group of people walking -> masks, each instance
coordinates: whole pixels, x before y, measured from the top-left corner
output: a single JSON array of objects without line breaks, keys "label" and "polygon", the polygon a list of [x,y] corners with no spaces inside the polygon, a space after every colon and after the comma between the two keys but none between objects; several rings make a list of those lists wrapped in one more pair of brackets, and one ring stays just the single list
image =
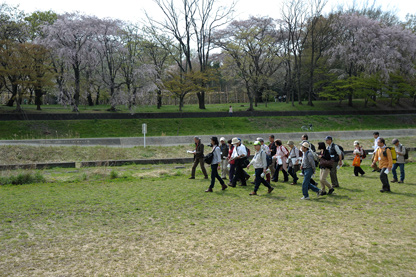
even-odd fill
[{"label": "group of people walking", "polygon": [[[334,143],[332,136],[325,137],[325,142],[319,142],[317,150],[308,139],[308,134],[302,136],[299,149],[294,142],[290,140],[286,143],[287,147],[279,139],[275,139],[274,135],[269,135],[269,144],[267,145],[264,139],[260,137],[253,143],[255,152],[250,162],[250,150],[243,144],[242,140],[236,137],[227,141],[223,138],[212,137],[210,145],[211,149],[210,165],[211,169],[211,183],[206,192],[212,192],[217,179],[223,191],[230,187],[236,187],[240,181],[240,186],[246,186],[250,176],[245,170],[253,167],[255,172],[254,189],[249,195],[256,195],[262,183],[270,194],[274,189],[270,182],[278,182],[280,171],[283,175],[283,182],[289,182],[289,175],[292,179],[291,185],[296,185],[299,179],[298,174],[303,176],[302,188],[303,200],[309,200],[309,190],[316,192],[317,196],[331,195],[339,185],[337,174],[338,169],[343,165],[344,152],[342,147]],[[388,177],[388,172],[393,171],[393,182],[404,183],[404,158],[407,150],[397,139],[393,139],[394,148],[387,147],[384,139],[379,137],[378,132],[374,132],[375,141],[374,152],[372,158],[372,166],[375,170],[380,172],[380,179],[383,185],[381,192],[391,192]],[[208,175],[204,165],[204,146],[199,137],[195,137],[194,162],[190,179],[195,179],[195,171],[199,164],[206,180]],[[359,141],[355,141],[353,155],[355,156],[353,164],[354,170],[354,176],[364,175],[365,173],[361,167],[362,160],[366,158],[366,152],[361,146]],[[320,169],[319,176],[320,189],[314,177],[318,168]],[[392,152],[397,154],[397,161],[393,163]],[[396,171],[400,167],[400,181],[398,181]],[[221,176],[217,170],[221,169]],[[229,182],[225,184],[227,177]],[[330,178],[330,182],[326,179]]]}]

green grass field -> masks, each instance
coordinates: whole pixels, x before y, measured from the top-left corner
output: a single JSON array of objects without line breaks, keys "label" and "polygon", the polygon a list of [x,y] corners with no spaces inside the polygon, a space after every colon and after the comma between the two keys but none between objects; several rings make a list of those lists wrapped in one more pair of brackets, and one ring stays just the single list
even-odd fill
[{"label": "green grass field", "polygon": [[[267,108],[265,103],[259,103],[255,110],[260,111],[319,111],[324,110],[332,111],[341,109],[346,111],[369,110],[376,110],[381,109],[385,110],[398,109],[414,109],[413,103],[413,99],[402,99],[399,105],[392,106],[391,108],[389,99],[379,99],[376,106],[370,104],[368,107],[364,107],[364,101],[361,99],[357,99],[353,101],[353,107],[349,107],[346,101],[343,101],[340,106],[338,101],[315,101],[313,106],[308,106],[306,101],[302,106],[295,102],[295,106],[292,106],[291,103],[271,102],[267,103]],[[225,103],[223,104],[207,104],[205,110],[201,110],[198,105],[193,104],[185,105],[182,111],[185,112],[228,112],[229,105],[233,105],[233,112],[246,111],[249,107],[249,103]],[[28,113],[72,113],[71,107],[64,107],[60,105],[42,105],[42,111],[37,111],[35,105],[22,105],[23,110]],[[155,106],[152,105],[148,106],[140,106],[133,109],[134,113],[176,113],[180,110],[177,105],[166,105],[159,109]],[[86,106],[80,105],[79,109],[81,113],[107,113],[110,106],[108,105]],[[14,111],[15,107],[0,106],[0,113],[10,113]],[[117,106],[118,112],[130,113],[131,111],[125,106]]]},{"label": "green grass field", "polygon": [[[371,172],[367,161],[364,169],[368,172],[364,177],[352,177],[352,167],[342,168],[339,173],[341,188],[332,196],[317,197],[311,193],[311,201],[301,201],[301,187],[278,183],[270,196],[262,186],[258,196],[250,197],[251,186],[230,188],[223,192],[217,183],[212,194],[203,193],[210,183],[198,175],[196,180],[187,180],[190,168],[178,169],[173,166],[130,166],[114,168],[68,170],[58,169],[42,171],[48,183],[14,186],[0,186],[0,275],[5,276],[139,276],[306,276],[310,275],[325,276],[415,276],[416,244],[416,164],[406,164],[406,184],[393,184],[391,194],[381,194],[378,175]],[[3,178],[17,172],[0,172]]]},{"label": "green grass field", "polygon": [[76,138],[119,137],[131,137],[142,136],[141,129],[142,123],[148,123],[148,136],[186,136],[216,134],[240,134],[263,133],[300,132],[303,125],[313,124],[315,131],[366,130],[376,130],[407,128],[416,128],[416,115],[393,115],[386,116],[379,115],[375,116],[309,116],[303,117],[299,116],[287,117],[241,117],[166,119],[141,119],[119,120],[80,120],[58,121],[0,121],[0,139]]}]

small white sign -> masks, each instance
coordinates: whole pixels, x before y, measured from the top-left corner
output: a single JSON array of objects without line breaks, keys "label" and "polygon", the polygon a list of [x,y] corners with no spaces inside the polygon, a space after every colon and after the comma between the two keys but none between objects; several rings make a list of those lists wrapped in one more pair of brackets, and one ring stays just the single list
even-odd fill
[{"label": "small white sign", "polygon": [[143,134],[147,134],[147,124],[145,123],[143,124],[142,125],[142,132]]}]

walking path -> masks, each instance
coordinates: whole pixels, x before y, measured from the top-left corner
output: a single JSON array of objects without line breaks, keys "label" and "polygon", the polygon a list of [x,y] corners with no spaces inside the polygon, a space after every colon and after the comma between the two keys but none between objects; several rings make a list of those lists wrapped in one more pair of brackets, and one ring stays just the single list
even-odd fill
[{"label": "walking path", "polygon": [[[144,141],[142,137],[126,137],[122,138],[103,138],[57,139],[16,140],[0,140],[0,145],[21,145],[44,146],[98,146],[121,147],[126,147],[143,146]],[[373,131],[371,130],[366,130],[362,131],[339,131],[317,132],[308,132],[309,138],[311,140],[323,140],[327,135],[331,135],[335,140],[340,139],[346,140],[353,139],[371,139]],[[193,136],[164,136],[159,137],[146,137],[146,146],[163,146],[188,145],[193,143]],[[258,137],[263,137],[266,141],[271,133],[266,134],[237,134],[219,135],[215,134],[211,135],[202,135],[200,137],[204,143],[208,143],[213,135],[217,136],[219,138],[224,136],[227,140],[236,137],[240,138],[244,141],[254,141]],[[398,129],[394,130],[379,130],[381,137],[411,137],[416,136],[416,129]],[[303,132],[297,132],[293,133],[274,133],[276,139],[281,139],[282,141],[293,140],[299,140]]]}]

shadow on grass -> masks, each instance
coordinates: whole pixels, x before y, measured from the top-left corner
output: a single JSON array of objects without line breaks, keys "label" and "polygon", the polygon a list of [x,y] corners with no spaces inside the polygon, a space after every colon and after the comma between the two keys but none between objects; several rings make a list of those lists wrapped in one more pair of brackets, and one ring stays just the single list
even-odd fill
[{"label": "shadow on grass", "polygon": [[395,195],[399,195],[415,198],[416,196],[416,194],[412,193],[408,193],[398,192],[392,191],[391,194]]}]

